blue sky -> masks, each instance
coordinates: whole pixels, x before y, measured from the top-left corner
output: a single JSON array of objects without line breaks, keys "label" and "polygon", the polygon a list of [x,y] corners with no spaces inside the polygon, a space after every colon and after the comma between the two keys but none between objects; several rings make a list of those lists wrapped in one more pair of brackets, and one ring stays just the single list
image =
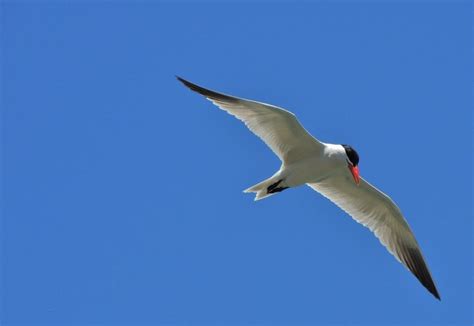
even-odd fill
[{"label": "blue sky", "polygon": [[[2,207],[1,318],[4,325],[118,325],[198,324],[203,325],[321,325],[334,324],[385,325],[466,325],[472,322],[472,62],[472,8],[469,2],[334,2],[200,4],[144,2],[1,2]],[[236,120],[175,81],[174,74],[213,89],[282,106],[294,112],[307,129],[322,141],[351,144],[360,153],[360,174],[394,198],[414,230],[439,289],[443,301],[437,302],[377,241],[368,230],[355,223],[338,208],[307,187],[294,188],[257,203],[241,191],[271,175],[279,166],[279,161],[265,145]]]}]

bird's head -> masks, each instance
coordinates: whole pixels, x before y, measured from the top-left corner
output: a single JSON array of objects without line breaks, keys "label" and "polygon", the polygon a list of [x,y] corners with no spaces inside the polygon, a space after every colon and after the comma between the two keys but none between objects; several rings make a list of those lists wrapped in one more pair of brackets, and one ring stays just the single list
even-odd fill
[{"label": "bird's head", "polygon": [[360,181],[359,169],[358,166],[359,160],[359,156],[355,149],[348,145],[342,144],[343,149],[344,148],[347,158],[347,164],[356,184],[359,185]]}]

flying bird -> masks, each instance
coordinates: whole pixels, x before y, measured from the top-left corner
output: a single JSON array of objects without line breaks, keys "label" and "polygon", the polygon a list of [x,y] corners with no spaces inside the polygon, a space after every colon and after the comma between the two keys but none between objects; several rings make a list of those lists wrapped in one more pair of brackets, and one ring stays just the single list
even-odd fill
[{"label": "flying bird", "polygon": [[287,189],[305,184],[327,198],[347,213],[356,221],[369,228],[393,256],[417,277],[424,287],[440,301],[440,296],[414,235],[397,205],[386,195],[361,177],[359,171],[359,155],[354,148],[346,144],[331,144],[322,142],[313,137],[300,123],[294,114],[284,109],[272,105],[219,93],[199,86],[181,78],[176,78],[188,88],[202,95],[219,107],[243,122],[250,130],[264,141],[282,162],[280,169],[269,178],[245,190],[246,193],[255,193],[255,200],[263,199]]}]

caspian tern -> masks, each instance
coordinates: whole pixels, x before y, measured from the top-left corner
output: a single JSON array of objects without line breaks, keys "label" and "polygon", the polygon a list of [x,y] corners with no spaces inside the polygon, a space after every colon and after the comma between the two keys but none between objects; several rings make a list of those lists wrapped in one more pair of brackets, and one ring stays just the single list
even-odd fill
[{"label": "caspian tern", "polygon": [[245,190],[246,193],[256,193],[255,200],[259,200],[275,194],[286,189],[306,184],[327,198],[347,213],[356,221],[369,228],[393,256],[416,276],[427,290],[440,300],[440,296],[412,231],[396,204],[385,194],[360,177],[358,168],[359,156],[355,149],[348,145],[323,143],[309,134],[299,122],[294,114],[276,106],[219,93],[199,86],[177,76],[179,81],[192,90],[201,94],[220,108],[243,122],[255,134],[263,140],[282,161],[281,168],[271,177]]}]

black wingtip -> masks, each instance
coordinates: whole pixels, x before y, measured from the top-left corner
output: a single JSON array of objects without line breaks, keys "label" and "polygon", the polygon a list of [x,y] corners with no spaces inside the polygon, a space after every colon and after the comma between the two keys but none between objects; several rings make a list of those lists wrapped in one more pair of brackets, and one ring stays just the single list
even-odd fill
[{"label": "black wingtip", "polygon": [[177,79],[187,87],[191,90],[196,92],[210,99],[223,101],[227,102],[232,103],[238,102],[238,99],[232,96],[213,91],[200,86],[188,81],[184,79],[179,76],[176,76]]},{"label": "black wingtip", "polygon": [[416,277],[422,284],[436,299],[441,300],[439,293],[432,277],[425,262],[419,249],[415,249],[411,248],[406,251],[406,254],[403,254],[402,257],[406,265]]},{"label": "black wingtip", "polygon": [[207,91],[207,90],[199,86],[188,81],[184,79],[179,76],[176,75],[175,77],[182,83],[187,87],[192,90],[202,94],[204,95],[205,91]]},{"label": "black wingtip", "polygon": [[186,86],[188,86],[188,88],[191,83],[177,75],[175,75],[176,79],[182,83]]},{"label": "black wingtip", "polygon": [[425,284],[426,289],[438,300],[441,301],[441,298],[438,291],[436,287],[433,282],[433,285],[431,286],[426,286]]},{"label": "black wingtip", "polygon": [[187,87],[191,89],[192,90],[197,90],[195,89],[200,88],[199,86],[188,81],[184,79],[177,75],[174,76],[177,78],[178,82],[179,81]]}]

